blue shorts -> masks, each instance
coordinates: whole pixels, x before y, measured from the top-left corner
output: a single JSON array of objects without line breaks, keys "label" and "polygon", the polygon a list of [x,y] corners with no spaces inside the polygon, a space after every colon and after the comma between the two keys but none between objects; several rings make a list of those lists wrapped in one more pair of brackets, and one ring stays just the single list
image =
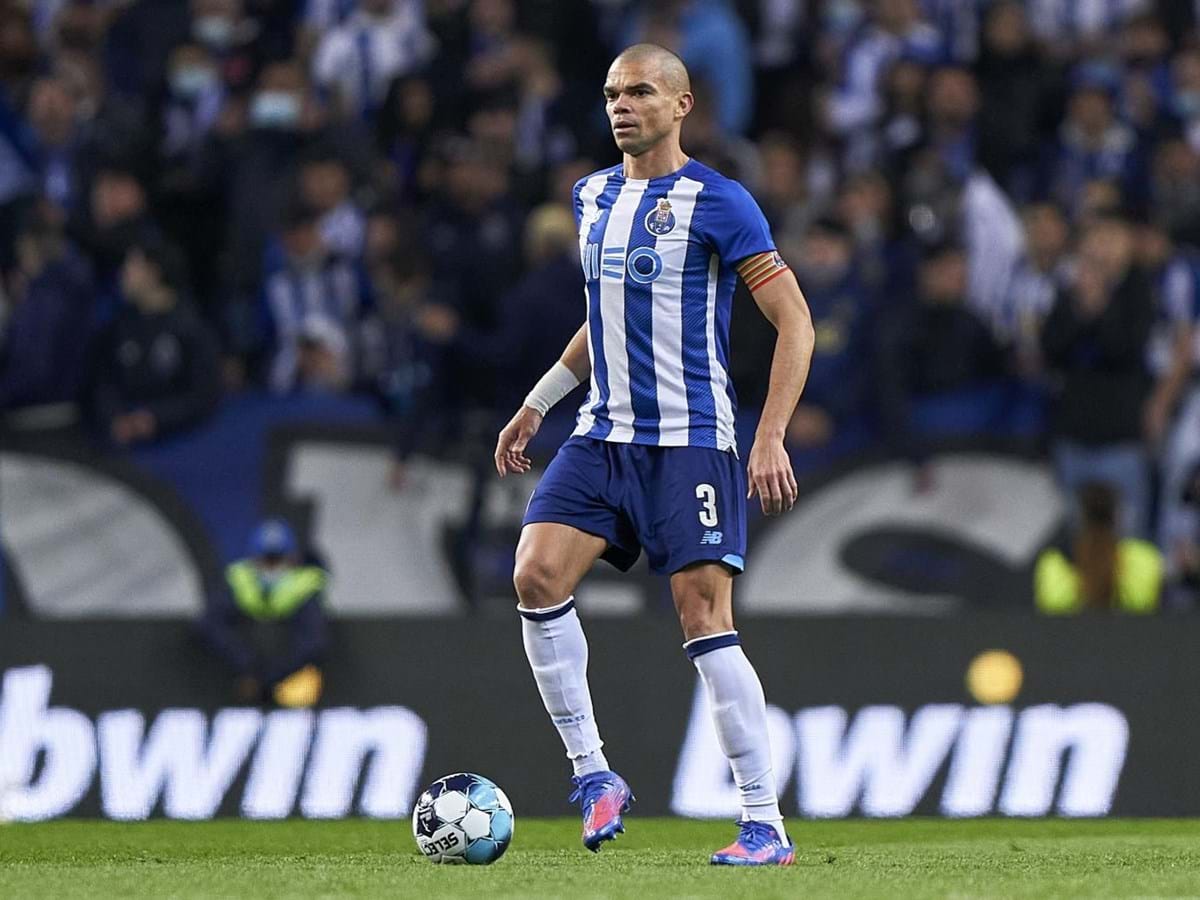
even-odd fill
[{"label": "blue shorts", "polygon": [[606,539],[608,547],[601,557],[624,572],[632,566],[644,547],[652,571],[668,575],[698,561],[720,561],[739,574],[744,568],[746,538],[745,475],[734,452],[698,447],[662,447],[610,442],[574,435],[561,446],[530,498],[522,524],[554,521]]}]

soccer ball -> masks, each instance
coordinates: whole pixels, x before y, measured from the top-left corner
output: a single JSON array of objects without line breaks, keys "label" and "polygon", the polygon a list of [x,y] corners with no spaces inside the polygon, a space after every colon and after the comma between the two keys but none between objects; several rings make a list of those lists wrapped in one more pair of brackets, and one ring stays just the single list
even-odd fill
[{"label": "soccer ball", "polygon": [[439,863],[487,865],[499,859],[507,849],[513,833],[514,818],[511,804],[502,790],[489,779],[471,773],[458,773],[443,777],[432,783],[419,797],[413,813],[413,833],[419,848],[432,862]]}]

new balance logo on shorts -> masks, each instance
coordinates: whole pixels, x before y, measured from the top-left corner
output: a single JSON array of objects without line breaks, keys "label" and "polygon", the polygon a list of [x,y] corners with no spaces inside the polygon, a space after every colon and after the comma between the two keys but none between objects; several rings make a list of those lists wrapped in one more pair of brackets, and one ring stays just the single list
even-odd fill
[{"label": "new balance logo on shorts", "polygon": [[710,530],[704,532],[700,540],[700,545],[721,545],[723,538],[723,532]]}]

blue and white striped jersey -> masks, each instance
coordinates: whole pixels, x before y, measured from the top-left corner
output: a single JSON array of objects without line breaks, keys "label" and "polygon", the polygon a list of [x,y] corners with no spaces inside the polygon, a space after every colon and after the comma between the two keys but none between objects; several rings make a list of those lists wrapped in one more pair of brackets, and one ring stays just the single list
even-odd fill
[{"label": "blue and white striped jersey", "polygon": [[729,328],[732,298],[738,275],[734,266],[753,255],[776,250],[766,220],[755,201],[741,185],[693,160],[674,173],[650,180],[625,178],[621,165],[587,176],[574,187],[575,208],[586,287],[588,348],[593,369],[588,396],[580,409],[574,434],[622,443],[736,449],[734,427],[736,398],[729,376]]}]

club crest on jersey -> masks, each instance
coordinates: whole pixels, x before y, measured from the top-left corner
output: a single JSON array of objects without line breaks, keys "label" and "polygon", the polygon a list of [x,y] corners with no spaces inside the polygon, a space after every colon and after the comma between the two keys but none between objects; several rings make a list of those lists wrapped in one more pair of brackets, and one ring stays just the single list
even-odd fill
[{"label": "club crest on jersey", "polygon": [[657,236],[662,236],[668,234],[675,228],[676,222],[670,202],[665,198],[659,198],[656,207],[647,214],[644,224],[647,231]]}]

